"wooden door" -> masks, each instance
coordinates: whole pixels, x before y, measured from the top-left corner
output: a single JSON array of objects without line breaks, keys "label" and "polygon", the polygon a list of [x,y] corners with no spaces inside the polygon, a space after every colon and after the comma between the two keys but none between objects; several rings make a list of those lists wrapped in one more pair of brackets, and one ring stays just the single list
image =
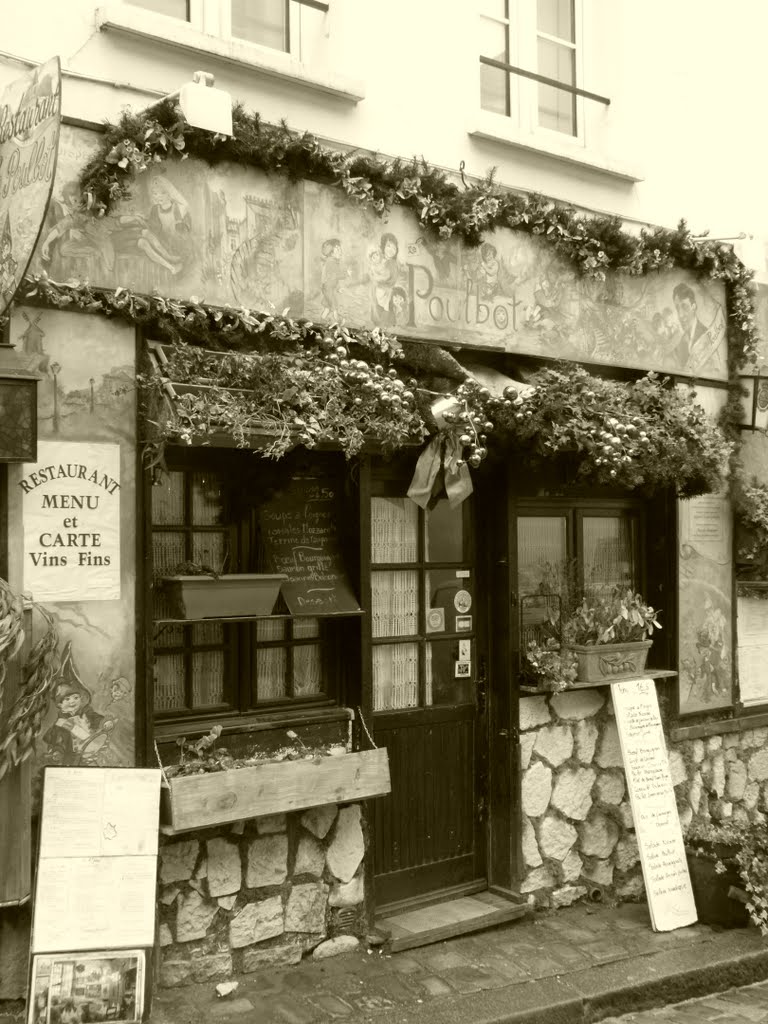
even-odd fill
[{"label": "wooden door", "polygon": [[470,500],[452,510],[445,499],[425,513],[406,497],[402,481],[374,483],[371,500],[371,561],[370,586],[373,719],[376,744],[388,748],[392,781],[392,796],[375,802],[374,841],[377,904],[382,905],[423,896],[440,890],[481,887],[485,884],[485,853],[483,837],[483,803],[479,785],[486,753],[482,729],[482,658],[478,651],[479,624]]}]

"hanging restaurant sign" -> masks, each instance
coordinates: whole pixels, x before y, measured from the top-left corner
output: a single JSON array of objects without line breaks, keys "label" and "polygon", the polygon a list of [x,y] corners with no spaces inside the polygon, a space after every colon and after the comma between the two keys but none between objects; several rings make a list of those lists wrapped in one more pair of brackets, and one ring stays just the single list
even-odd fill
[{"label": "hanging restaurant sign", "polygon": [[61,75],[59,58],[55,57],[9,84],[0,97],[0,317],[10,304],[31,260],[47,211],[52,191],[57,160],[61,117]]}]

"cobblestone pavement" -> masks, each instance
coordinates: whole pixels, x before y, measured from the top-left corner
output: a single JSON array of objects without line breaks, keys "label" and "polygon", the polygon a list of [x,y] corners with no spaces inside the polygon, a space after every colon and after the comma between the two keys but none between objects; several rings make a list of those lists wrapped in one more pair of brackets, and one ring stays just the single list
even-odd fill
[{"label": "cobblestone pavement", "polygon": [[603,1024],[707,1024],[712,1021],[721,1024],[768,1024],[768,983],[760,983],[754,985],[727,991],[719,994],[639,1013],[629,1013],[619,1017],[604,1018]]}]

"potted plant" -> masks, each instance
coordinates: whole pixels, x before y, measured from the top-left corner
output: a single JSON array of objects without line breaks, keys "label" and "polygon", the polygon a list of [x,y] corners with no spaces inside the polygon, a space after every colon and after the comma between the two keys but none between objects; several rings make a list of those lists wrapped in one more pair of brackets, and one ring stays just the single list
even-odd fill
[{"label": "potted plant", "polygon": [[698,916],[703,923],[731,927],[744,927],[751,922],[761,929],[763,935],[768,934],[768,825],[764,822],[727,822],[718,823],[694,823],[689,829],[685,839],[687,860]]},{"label": "potted plant", "polygon": [[522,683],[552,693],[559,692],[575,682],[577,677],[577,659],[571,650],[563,647],[554,637],[548,636],[541,642],[532,639],[528,642],[522,670]]},{"label": "potted plant", "polygon": [[576,656],[579,682],[596,683],[612,682],[621,677],[628,677],[642,673],[651,646],[653,630],[661,628],[658,618],[659,611],[646,603],[640,594],[628,587],[616,586],[606,593],[597,592],[584,596],[562,626],[563,645]]},{"label": "potted plant", "polygon": [[285,734],[293,742],[277,750],[265,752],[255,748],[248,756],[236,757],[226,748],[217,746],[222,729],[217,726],[195,742],[179,739],[180,757],[178,765],[164,766],[161,808],[162,831],[167,835],[250,818],[301,810],[330,803],[365,800],[392,792],[386,747],[352,753],[341,743],[308,748],[292,729]]},{"label": "potted plant", "polygon": [[273,613],[281,585],[288,577],[284,574],[221,574],[209,566],[193,562],[184,562],[176,566],[172,574],[160,578],[160,582],[167,592],[171,606],[173,617],[183,619],[219,618],[269,615]]}]

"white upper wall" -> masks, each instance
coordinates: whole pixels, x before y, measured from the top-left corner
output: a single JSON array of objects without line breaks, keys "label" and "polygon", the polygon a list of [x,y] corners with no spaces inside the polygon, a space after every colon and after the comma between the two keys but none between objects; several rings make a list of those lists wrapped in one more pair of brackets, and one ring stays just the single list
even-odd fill
[{"label": "white upper wall", "polygon": [[[716,237],[745,231],[768,239],[768,207],[761,199],[765,154],[758,103],[763,40],[768,38],[768,3],[757,0],[582,0],[583,86],[612,100],[609,108],[584,100],[581,107],[586,136],[579,144],[516,130],[508,118],[479,111],[479,0],[330,0],[330,14],[307,13],[304,63],[263,47],[217,39],[187,24],[151,14],[122,0],[26,0],[4,24],[0,55],[0,83],[14,79],[22,68],[12,57],[37,63],[59,53],[65,73],[63,103],[65,116],[98,123],[117,117],[123,104],[139,108],[176,89],[198,69],[214,73],[217,85],[271,122],[285,118],[291,127],[309,130],[324,139],[404,157],[423,155],[430,162],[456,171],[463,160],[468,173],[481,175],[496,165],[501,184],[539,192],[634,221],[673,225],[684,216],[695,231],[709,229]],[[191,0],[193,13],[204,4],[202,28],[214,29],[215,6],[229,0]],[[534,0],[508,0],[523,13]]]}]

